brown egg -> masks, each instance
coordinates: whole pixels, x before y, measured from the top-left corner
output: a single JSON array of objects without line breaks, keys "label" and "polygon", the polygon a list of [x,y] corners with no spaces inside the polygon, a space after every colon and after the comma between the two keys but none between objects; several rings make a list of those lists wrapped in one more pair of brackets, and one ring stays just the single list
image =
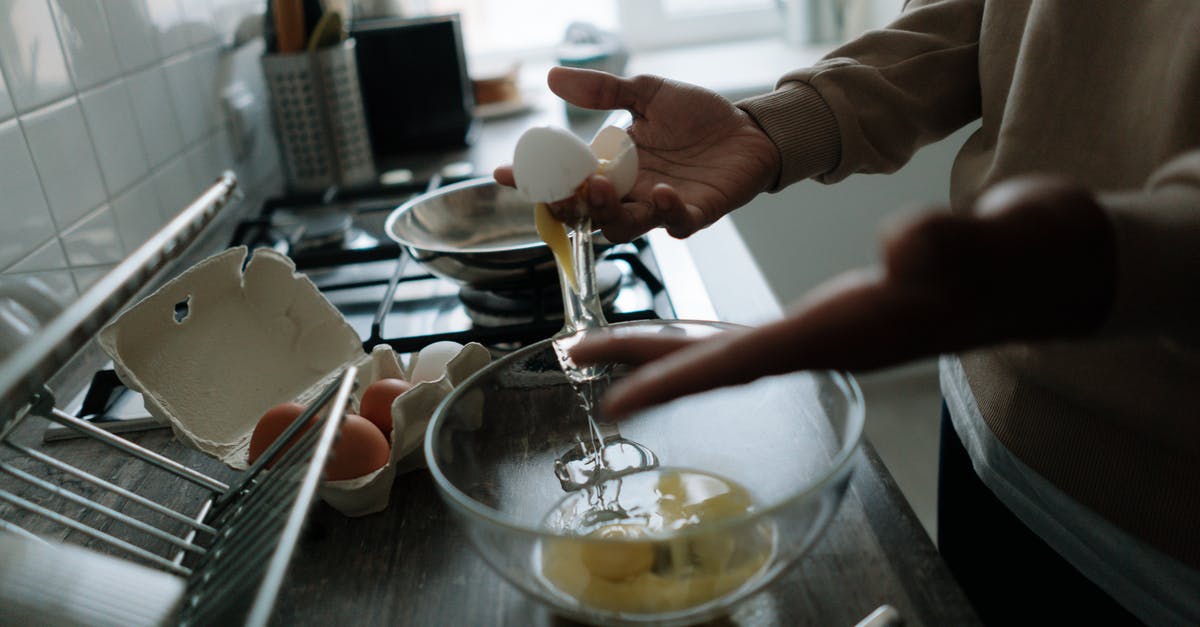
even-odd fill
[{"label": "brown egg", "polygon": [[[378,428],[364,417],[347,413],[325,466],[325,480],[335,481],[359,477],[371,473],[387,464],[390,452],[390,445]],[[248,460],[252,465],[304,410],[304,406],[296,403],[285,403],[271,408],[260,419],[252,434],[248,454]],[[271,467],[318,419],[315,415],[282,450],[266,466]]]},{"label": "brown egg", "polygon": [[[256,425],[251,437],[248,454],[248,462],[253,464],[305,409],[303,405],[292,402],[274,406],[264,413]],[[314,422],[311,418],[309,423],[303,427],[283,449],[276,455],[276,459],[270,460],[266,467],[272,467],[274,462],[285,453]]]},{"label": "brown egg", "polygon": [[392,405],[395,399],[413,387],[411,383],[397,378],[383,378],[368,385],[363,393],[359,408],[360,414],[378,428],[386,438],[390,439],[393,428],[393,420],[391,410]]},{"label": "brown egg", "polygon": [[338,437],[325,468],[325,480],[336,481],[361,477],[381,468],[388,463],[390,448],[387,440],[376,426],[363,417],[353,414],[346,414]]}]

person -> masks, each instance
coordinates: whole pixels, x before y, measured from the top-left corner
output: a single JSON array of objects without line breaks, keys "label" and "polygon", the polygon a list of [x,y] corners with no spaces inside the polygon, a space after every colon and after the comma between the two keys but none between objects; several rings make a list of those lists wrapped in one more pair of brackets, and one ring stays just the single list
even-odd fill
[{"label": "person", "polygon": [[[983,620],[994,625],[1056,620],[1200,624],[1200,415],[1192,402],[1200,377],[1200,41],[1200,4],[1190,0],[1079,3],[1008,0],[911,0],[894,23],[844,44],[812,67],[790,72],[769,93],[732,103],[702,88],[652,76],[621,77],[556,67],[547,78],[552,91],[580,108],[629,110],[640,160],[638,183],[623,199],[601,175],[588,179],[586,210],[609,239],[624,242],[658,226],[684,238],[754,198],[806,178],[832,184],[852,174],[894,172],[919,148],[977,120],[981,125],[962,146],[951,172],[950,211],[931,210],[886,232],[879,267],[849,271],[807,294],[779,321],[698,341],[658,337],[591,339],[574,348],[576,362],[622,361],[641,365],[604,398],[603,410],[615,418],[676,397],[776,373],[816,367],[862,371],[942,354],[943,428],[939,490],[939,549]],[[573,220],[572,206],[555,206],[558,219]],[[511,186],[511,168],[500,167],[494,177]]]}]

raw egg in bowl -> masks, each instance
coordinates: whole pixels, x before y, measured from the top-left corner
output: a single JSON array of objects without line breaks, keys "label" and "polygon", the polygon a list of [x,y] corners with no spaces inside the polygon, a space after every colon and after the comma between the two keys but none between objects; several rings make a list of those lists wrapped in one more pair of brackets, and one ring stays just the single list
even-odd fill
[{"label": "raw egg in bowl", "polygon": [[[426,434],[426,457],[439,489],[477,550],[494,570],[526,593],[572,619],[594,623],[687,624],[719,616],[772,581],[804,555],[833,517],[846,491],[864,425],[863,399],[852,377],[832,372],[793,373],[686,397],[611,424],[589,410],[608,383],[628,373],[621,365],[591,387],[574,388],[561,370],[549,339],[503,357],[466,380],[439,405]],[[605,333],[657,333],[701,337],[736,327],[724,323],[688,321],[641,321],[611,325]]]}]

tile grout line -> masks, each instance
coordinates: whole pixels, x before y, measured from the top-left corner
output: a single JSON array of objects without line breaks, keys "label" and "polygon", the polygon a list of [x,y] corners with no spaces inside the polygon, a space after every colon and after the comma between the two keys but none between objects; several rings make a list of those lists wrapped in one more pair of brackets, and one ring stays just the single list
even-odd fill
[{"label": "tile grout line", "polygon": [[[163,70],[163,79],[166,84],[166,66],[178,62],[188,63],[189,58],[216,51],[219,59],[222,48],[220,35],[215,33],[204,41],[193,43],[189,34],[186,44],[174,53],[164,55],[159,38],[160,32],[150,21],[151,45],[156,54],[153,59],[134,67],[126,67],[117,48],[109,8],[101,1],[96,6],[102,11],[117,70],[112,76],[81,90],[75,61],[64,46],[61,16],[50,0],[43,0],[49,13],[59,51],[68,72],[69,90],[64,96],[41,103],[23,110],[12,97],[10,88],[5,90],[12,110],[0,123],[12,120],[25,146],[25,154],[34,171],[53,233],[50,237],[32,247],[29,252],[0,269],[0,275],[15,275],[64,272],[68,274],[77,294],[82,291],[73,271],[109,267],[114,264],[72,264],[62,235],[88,220],[96,217],[97,212],[107,206],[112,215],[122,256],[129,253],[112,203],[139,186],[153,183],[153,179],[168,167],[174,167],[181,160],[190,177],[196,176],[187,160],[190,154],[210,142],[217,141],[224,127],[219,118],[211,124],[192,142],[184,141],[180,149],[158,164],[151,164],[140,124],[135,124],[138,145],[149,167],[146,173],[119,189],[113,190],[104,174],[93,128],[83,108],[83,97],[129,80],[131,76],[156,69]],[[73,105],[78,108],[100,177],[105,199],[63,228],[50,206],[46,177],[34,161],[27,134],[26,117],[38,115],[58,107],[66,108]],[[58,242],[59,250],[66,262],[66,267],[22,272],[10,271],[54,242]],[[175,94],[167,82],[167,98],[171,104],[170,115],[181,135],[183,130]],[[11,85],[4,64],[0,64],[0,78],[6,86]],[[127,87],[124,94],[127,107],[132,107],[132,94]],[[236,159],[223,167],[238,167]]]},{"label": "tile grout line", "polygon": [[[0,275],[9,274],[11,269],[27,259],[55,238],[59,239],[66,257],[65,246],[61,242],[61,235],[63,231],[68,231],[79,224],[105,205],[111,206],[113,201],[129,192],[134,188],[142,184],[151,182],[155,175],[181,159],[185,158],[187,153],[201,146],[207,141],[214,140],[223,131],[219,125],[196,141],[187,145],[177,153],[165,160],[159,166],[152,166],[145,176],[139,178],[116,194],[109,197],[103,202],[91,208],[79,219],[70,224],[64,229],[59,229],[51,211],[50,217],[55,229],[55,234],[34,246],[30,252],[0,269]],[[68,259],[68,267],[43,271],[69,270],[75,267],[70,264]],[[35,175],[39,177],[39,185],[41,185],[41,175],[35,166]],[[43,188],[43,197],[45,192]]]},{"label": "tile grout line", "polygon": [[[63,41],[62,26],[59,13],[55,8],[52,1],[48,0],[51,5],[50,10],[55,26],[56,37],[65,62],[68,66],[70,78],[77,107],[84,126],[86,138],[100,175],[101,186],[105,195],[105,200],[98,205],[86,211],[83,216],[67,227],[66,232],[76,228],[86,220],[95,216],[102,207],[111,203],[113,197],[102,165],[101,156],[96,146],[95,134],[87,117],[84,107],[82,91],[79,87],[79,82],[73,56],[69,54]],[[124,241],[114,212],[112,211],[117,240],[121,248],[121,256],[128,254],[129,250]],[[117,55],[114,41],[109,27],[108,43],[112,49],[116,64],[120,69],[120,61]],[[72,262],[65,242],[62,242],[63,250],[69,269],[77,267]],[[101,3],[96,3],[97,8],[104,13],[105,24],[108,26],[107,12]],[[121,74],[119,73],[107,83],[115,83]],[[63,230],[59,230],[59,237],[62,238]],[[97,91],[100,85],[94,85]],[[80,291],[77,283],[77,291]]]}]

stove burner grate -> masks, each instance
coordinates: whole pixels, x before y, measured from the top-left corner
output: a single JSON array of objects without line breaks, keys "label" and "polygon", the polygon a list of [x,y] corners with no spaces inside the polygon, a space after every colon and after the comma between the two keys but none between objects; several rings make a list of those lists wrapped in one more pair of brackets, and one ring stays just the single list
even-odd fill
[{"label": "stove burner grate", "polygon": [[[562,321],[563,312],[561,292],[556,272],[551,277],[552,282],[543,281],[535,286],[506,289],[486,289],[464,286],[460,291],[459,295],[467,314],[476,325],[487,327],[526,323],[543,318]],[[611,313],[622,282],[622,273],[613,261],[602,260],[596,263],[596,283],[600,301],[606,315]]]}]

